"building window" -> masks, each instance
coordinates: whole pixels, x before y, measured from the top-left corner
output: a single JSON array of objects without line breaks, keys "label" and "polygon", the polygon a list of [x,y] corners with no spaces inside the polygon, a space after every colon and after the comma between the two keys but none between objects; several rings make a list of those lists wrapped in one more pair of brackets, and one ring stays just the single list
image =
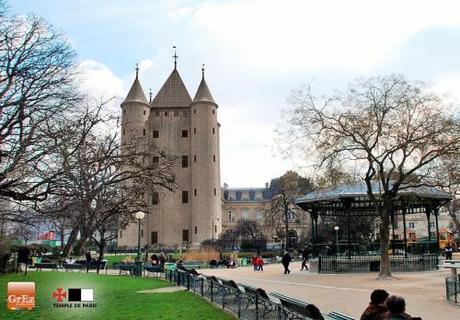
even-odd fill
[{"label": "building window", "polygon": [[159,111],[155,111],[154,115],[155,113],[155,116],[160,116],[160,112]]},{"label": "building window", "polygon": [[188,137],[188,130],[182,130],[182,137],[184,138]]},{"label": "building window", "polygon": [[157,244],[158,242],[158,232],[156,231],[152,231],[151,234],[151,244]]},{"label": "building window", "polygon": [[416,228],[416,226],[415,222],[409,222],[408,224],[409,228],[413,228],[412,229]]},{"label": "building window", "polygon": [[146,115],[146,110],[145,111],[144,109],[143,114]]},{"label": "building window", "polygon": [[126,110],[125,111],[124,109],[123,114],[126,114]]},{"label": "building window", "polygon": [[435,226],[435,222],[430,222],[430,225],[433,229]]},{"label": "building window", "polygon": [[229,210],[228,217],[229,222],[233,222],[234,221],[233,216],[231,212],[231,210],[230,212]]},{"label": "building window", "polygon": [[194,231],[196,235],[197,233],[197,226],[195,226]]},{"label": "building window", "polygon": [[212,133],[215,134],[215,128],[213,126],[212,130]]},{"label": "building window", "polygon": [[196,113],[196,109],[195,108],[193,112],[194,112],[195,115]]},{"label": "building window", "polygon": [[153,130],[153,138],[159,138],[159,131],[157,130]]},{"label": "building window", "polygon": [[410,241],[416,241],[416,233],[415,232],[413,233],[409,233],[409,237]]},{"label": "building window", "polygon": [[120,231],[120,238],[122,238],[122,231]]},{"label": "building window", "polygon": [[197,160],[197,158],[195,154],[194,156],[194,162],[198,161]]},{"label": "building window", "polygon": [[216,188],[214,188],[214,196],[218,195],[217,194]]},{"label": "building window", "polygon": [[194,128],[194,133],[196,136],[196,128]]},{"label": "building window", "polygon": [[147,135],[146,134],[146,129],[143,129],[143,136]]},{"label": "building window", "polygon": [[187,168],[188,166],[188,156],[182,156],[182,168]]},{"label": "building window", "polygon": [[179,111],[174,111],[174,117],[178,117],[179,115]]},{"label": "building window", "polygon": [[260,220],[258,221],[262,220],[263,216],[261,212],[259,211],[257,211],[256,214],[256,220]]},{"label": "building window", "polygon": [[153,159],[153,163],[152,163],[154,168],[157,168],[159,165],[159,158],[158,156],[154,156]]},{"label": "building window", "polygon": [[125,129],[123,129],[123,134],[125,134]]},{"label": "building window", "polygon": [[213,156],[213,162],[217,161],[216,160],[216,156],[214,154]]},{"label": "building window", "polygon": [[169,112],[165,112],[164,114],[166,117],[169,116]]},{"label": "building window", "polygon": [[159,203],[159,196],[158,192],[153,192],[152,195],[152,205],[158,205]]},{"label": "building window", "polygon": [[189,242],[189,230],[182,230],[182,241],[185,242]]},{"label": "building window", "polygon": [[242,217],[243,221],[247,221],[249,218],[249,212],[245,210],[242,212]]},{"label": "building window", "polygon": [[144,232],[143,231],[145,230],[141,229],[141,236],[143,239]]},{"label": "building window", "polygon": [[214,228],[215,229],[214,232],[217,233],[217,225],[215,225]]},{"label": "building window", "polygon": [[182,203],[188,203],[188,191],[182,191]]},{"label": "building window", "polygon": [[183,115],[184,117],[188,117],[189,116],[189,112],[187,111],[183,111]]},{"label": "building window", "polygon": [[213,114],[215,114],[215,110],[213,108],[212,113]]},{"label": "building window", "polygon": [[197,196],[197,189],[194,189],[194,196]]}]

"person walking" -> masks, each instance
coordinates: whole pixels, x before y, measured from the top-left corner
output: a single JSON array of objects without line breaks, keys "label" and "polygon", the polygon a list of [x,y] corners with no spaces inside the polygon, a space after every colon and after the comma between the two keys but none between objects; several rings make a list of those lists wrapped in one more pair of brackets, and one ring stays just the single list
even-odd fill
[{"label": "person walking", "polygon": [[91,265],[92,259],[92,257],[90,251],[86,251],[85,256],[86,262],[87,272],[88,274]]},{"label": "person walking", "polygon": [[263,271],[263,267],[264,263],[263,258],[260,256],[258,256],[256,260],[256,264],[258,272],[259,271]]},{"label": "person walking", "polygon": [[284,274],[290,274],[289,265],[292,259],[288,251],[285,251],[283,256],[282,259],[282,263],[284,267]]},{"label": "person walking", "polygon": [[255,272],[256,271],[258,270],[257,265],[257,256],[255,255],[251,258],[251,262],[253,266]]},{"label": "person walking", "polygon": [[302,257],[302,261],[301,270],[299,271],[303,271],[305,269],[307,271],[308,271],[308,267],[307,264],[309,260],[309,251],[307,247],[305,247],[302,251],[301,253]]},{"label": "person walking", "polygon": [[450,242],[449,242],[445,248],[444,247],[445,259],[448,260],[452,260],[453,248]]}]

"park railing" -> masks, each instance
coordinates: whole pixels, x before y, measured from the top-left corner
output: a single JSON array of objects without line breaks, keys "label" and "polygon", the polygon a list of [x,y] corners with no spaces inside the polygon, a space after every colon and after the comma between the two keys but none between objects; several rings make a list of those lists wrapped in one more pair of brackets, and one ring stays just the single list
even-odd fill
[{"label": "park railing", "polygon": [[[376,272],[380,271],[380,256],[353,256],[349,257],[343,256],[318,256],[318,273],[335,273],[372,272]],[[406,257],[397,255],[389,257],[391,270],[395,272],[408,272],[423,271],[436,270],[437,268],[439,256],[436,254],[421,254],[419,255],[410,255]]]},{"label": "park railing", "polygon": [[446,285],[446,296],[447,300],[456,304],[460,305],[460,275],[459,278],[458,278],[454,276],[450,276],[445,279]]},{"label": "park railing", "polygon": [[299,313],[283,306],[278,302],[274,301],[267,294],[265,298],[260,295],[246,292],[240,287],[233,282],[219,279],[212,276],[208,277],[200,275],[194,275],[188,272],[177,270],[166,270],[165,275],[166,280],[177,285],[182,286],[202,297],[219,306],[224,310],[228,310],[237,315],[239,319],[254,320],[264,319],[269,320],[315,320],[315,319]]}]

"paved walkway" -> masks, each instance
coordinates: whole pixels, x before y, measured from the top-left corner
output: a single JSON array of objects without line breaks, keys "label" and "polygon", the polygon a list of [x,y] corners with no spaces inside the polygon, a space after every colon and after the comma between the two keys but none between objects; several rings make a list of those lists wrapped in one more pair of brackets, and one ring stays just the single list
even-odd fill
[{"label": "paved walkway", "polygon": [[403,273],[393,273],[397,280],[377,280],[377,273],[341,274],[319,274],[300,271],[300,263],[293,263],[290,268],[292,274],[284,275],[282,266],[277,264],[264,267],[264,272],[256,272],[250,267],[243,267],[235,269],[204,269],[199,271],[206,274],[234,280],[263,288],[268,292],[275,291],[286,294],[299,299],[313,303],[323,312],[338,311],[358,318],[369,301],[369,297],[372,290],[378,288],[387,290],[391,294],[403,296],[406,301],[408,313],[414,316],[420,316],[425,320],[460,319],[460,308],[447,302],[445,298],[445,277],[450,276],[450,271],[444,270],[425,272]]}]

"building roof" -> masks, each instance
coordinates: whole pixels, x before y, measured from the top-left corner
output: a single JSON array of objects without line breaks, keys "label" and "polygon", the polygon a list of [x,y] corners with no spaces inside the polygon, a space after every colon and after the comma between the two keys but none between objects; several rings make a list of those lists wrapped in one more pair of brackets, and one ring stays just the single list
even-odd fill
[{"label": "building roof", "polygon": [[[232,202],[256,202],[270,200],[272,196],[270,189],[264,188],[231,188],[225,190],[223,195],[225,201]],[[243,192],[248,192],[248,198],[244,199],[242,196]],[[261,198],[256,198],[256,192],[261,192],[262,196]],[[234,197],[230,196],[234,194]]]},{"label": "building roof", "polygon": [[[372,215],[375,209],[368,196],[367,191],[367,186],[365,182],[359,182],[352,184],[342,184],[328,188],[311,192],[297,199],[295,203],[305,210],[312,210],[316,209],[325,214],[337,214],[345,211],[345,202],[350,202],[351,209],[355,215]],[[445,203],[454,198],[451,194],[434,187],[424,186],[412,186],[406,185],[398,191],[398,198],[394,205],[397,210],[401,210],[405,206],[410,213],[416,213],[428,206]],[[383,191],[378,181],[373,181],[371,185],[374,194],[378,197]]]},{"label": "building roof", "polygon": [[138,78],[138,74],[136,71],[136,77],[126,98],[123,103],[130,102],[137,102],[148,103],[147,99],[146,98],[142,87],[140,82]]},{"label": "building roof", "polygon": [[193,103],[201,102],[205,102],[213,104],[217,106],[217,105],[214,100],[206,82],[205,78],[203,73],[201,81],[197,91],[193,100]]},{"label": "building roof", "polygon": [[190,96],[176,68],[174,69],[161,88],[151,103],[152,107],[188,107],[192,101]]}]

